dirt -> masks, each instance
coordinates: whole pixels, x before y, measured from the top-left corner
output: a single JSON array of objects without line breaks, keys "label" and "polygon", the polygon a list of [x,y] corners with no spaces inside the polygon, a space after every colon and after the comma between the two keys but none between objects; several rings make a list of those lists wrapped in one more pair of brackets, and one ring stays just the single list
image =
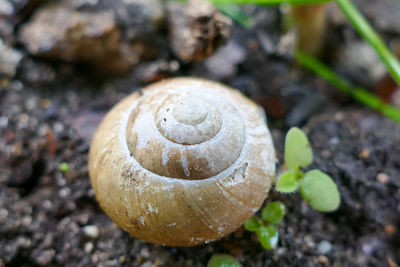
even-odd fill
[{"label": "dirt", "polygon": [[[13,25],[14,31],[7,31],[6,45],[24,54],[16,69],[16,75],[2,81],[0,92],[0,266],[204,266],[214,253],[230,253],[245,266],[388,266],[388,257],[400,263],[400,125],[356,103],[313,75],[296,67],[288,54],[280,49],[283,34],[281,26],[282,18],[277,8],[265,8],[248,9],[257,24],[248,30],[236,25],[228,44],[210,58],[203,61],[185,63],[178,60],[169,45],[167,27],[160,27],[156,33],[158,50],[143,58],[129,74],[114,76],[101,74],[84,64],[50,60],[30,55],[21,43],[15,40],[20,25]],[[255,235],[240,229],[220,241],[194,248],[170,248],[146,243],[132,237],[117,227],[102,211],[96,201],[88,178],[87,155],[92,134],[104,114],[123,97],[154,81],[173,76],[199,76],[220,81],[237,88],[263,106],[266,110],[281,167],[284,135],[289,127],[295,125],[302,127],[308,134],[315,152],[315,161],[312,166],[329,173],[338,184],[342,197],[340,209],[333,213],[325,214],[314,211],[302,201],[298,194],[282,195],[272,192],[266,202],[277,200],[283,201],[288,208],[288,214],[279,226],[280,239],[277,250],[265,251],[257,241]],[[332,15],[328,51],[323,58],[345,76],[357,83],[367,83],[367,88],[372,90],[379,79],[361,67],[357,59],[344,65],[343,51],[361,41],[348,25]],[[385,14],[388,19],[380,17],[375,23],[388,42],[400,39],[389,23],[396,21],[397,13],[381,5],[378,14]],[[374,15],[373,2],[365,5],[369,17]],[[64,162],[68,164],[69,170],[62,172],[59,165]],[[214,66],[225,62],[224,71]],[[29,23],[29,15],[19,23]],[[363,55],[368,56],[370,51],[366,50]],[[230,57],[232,53],[241,56]],[[368,82],[362,80],[367,75]]]}]

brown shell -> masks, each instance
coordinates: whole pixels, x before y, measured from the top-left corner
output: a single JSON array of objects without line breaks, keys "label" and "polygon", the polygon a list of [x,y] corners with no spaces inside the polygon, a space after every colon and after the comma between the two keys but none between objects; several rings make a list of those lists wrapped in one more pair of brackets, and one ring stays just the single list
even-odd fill
[{"label": "brown shell", "polygon": [[125,98],[108,113],[99,127],[92,143],[89,156],[89,168],[91,181],[97,198],[104,211],[122,228],[136,237],[149,242],[171,246],[193,246],[219,239],[235,230],[257,211],[265,199],[274,180],[275,168],[275,155],[271,137],[259,107],[239,92],[217,83],[200,79],[188,78],[174,78],[154,84]]}]

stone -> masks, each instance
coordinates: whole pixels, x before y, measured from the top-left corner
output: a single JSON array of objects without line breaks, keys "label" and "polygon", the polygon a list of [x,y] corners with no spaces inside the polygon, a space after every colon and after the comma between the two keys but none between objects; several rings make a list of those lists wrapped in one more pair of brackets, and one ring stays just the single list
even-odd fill
[{"label": "stone", "polygon": [[31,55],[38,56],[49,59],[58,60],[75,63],[84,63],[103,73],[110,74],[123,74],[129,72],[139,61],[141,55],[147,48],[141,41],[148,35],[155,31],[158,23],[162,20],[163,14],[159,0],[145,1],[138,0],[98,1],[69,1],[65,0],[50,3],[37,10],[29,21],[21,26],[18,37]]},{"label": "stone", "polygon": [[0,41],[0,78],[12,78],[16,73],[17,68],[23,56],[22,56],[21,52],[18,51],[5,44],[1,38]]},{"label": "stone", "polygon": [[330,253],[332,251],[333,247],[331,243],[327,241],[326,242],[325,240],[320,242],[317,248],[317,252],[320,254],[324,255]]},{"label": "stone", "polygon": [[172,48],[177,57],[184,61],[200,60],[209,56],[222,44],[226,42],[230,35],[232,28],[232,20],[218,11],[212,4],[206,1],[198,0],[189,0],[187,4],[175,2],[170,2],[167,6],[170,31],[170,37]]},{"label": "stone", "polygon": [[4,16],[8,16],[12,14],[14,11],[13,5],[8,1],[6,0],[0,0],[0,17]]},{"label": "stone", "polygon": [[98,227],[94,225],[87,225],[83,227],[83,233],[88,237],[95,239],[99,237],[99,235],[100,231]]},{"label": "stone", "polygon": [[72,62],[80,62],[87,63],[98,69],[106,72],[110,71],[119,73],[124,72],[131,68],[138,60],[137,56],[130,50],[128,44],[121,42],[120,36],[120,32],[116,25],[114,14],[110,11],[102,11],[94,14],[78,12],[72,8],[60,3],[53,3],[41,9],[35,14],[31,22],[23,26],[20,32],[20,39],[25,45],[30,54],[35,55]]}]

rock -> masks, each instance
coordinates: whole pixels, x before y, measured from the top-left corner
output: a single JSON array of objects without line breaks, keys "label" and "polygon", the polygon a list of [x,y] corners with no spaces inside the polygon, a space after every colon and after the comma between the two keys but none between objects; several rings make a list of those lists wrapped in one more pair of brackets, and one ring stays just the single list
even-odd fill
[{"label": "rock", "polygon": [[94,225],[87,225],[83,227],[83,231],[86,236],[94,239],[98,238],[99,236],[100,231],[98,227]]},{"label": "rock", "polygon": [[131,68],[138,60],[137,56],[130,50],[127,43],[120,42],[120,32],[117,28],[115,18],[113,13],[109,11],[104,11],[92,14],[78,12],[72,8],[59,3],[55,4],[53,3],[38,11],[34,16],[31,22],[23,26],[20,33],[20,39],[25,45],[28,51],[32,54],[54,59],[59,59],[70,62],[82,62],[87,63],[100,70],[106,72],[110,71],[119,73],[124,72]]},{"label": "rock", "polygon": [[36,263],[42,266],[50,264],[54,257],[55,253],[56,252],[52,249],[48,249],[50,250],[46,250],[42,251],[38,250],[33,253],[33,256]]},{"label": "rock", "polygon": [[[146,48],[140,41],[142,37],[149,34],[156,29],[156,25],[162,18],[161,4],[159,0],[146,1],[136,0],[101,1],[65,1],[53,2],[46,5],[35,13],[30,21],[22,26],[19,35],[19,39],[26,47],[30,54],[41,57],[75,63],[84,63],[89,65],[103,73],[120,74],[128,72],[138,62],[141,55]],[[140,43],[143,47],[138,47]]]},{"label": "rock", "polygon": [[331,243],[327,241],[326,242],[325,240],[320,242],[317,248],[317,252],[320,254],[324,254],[323,255],[327,254],[332,251],[333,247]]},{"label": "rock", "polygon": [[189,0],[188,5],[176,2],[168,3],[168,17],[170,29],[170,38],[173,50],[177,57],[184,61],[198,60],[203,59],[209,56],[222,44],[228,39],[232,28],[232,20],[218,11],[212,4],[206,1],[198,0]]},{"label": "rock", "polygon": [[22,58],[22,54],[18,51],[12,48],[5,44],[4,43],[2,39],[0,39],[0,78],[12,78],[16,73],[17,68]]},{"label": "rock", "polygon": [[91,253],[94,247],[93,243],[89,242],[85,244],[84,249],[85,253],[89,254],[90,253]]},{"label": "rock", "polygon": [[13,31],[14,31],[13,27],[10,23],[5,20],[2,20],[0,17],[0,37],[3,41],[5,44],[10,45],[14,43],[14,35]]},{"label": "rock", "polygon": [[11,15],[14,11],[13,5],[8,1],[6,0],[0,0],[0,18],[2,17]]}]

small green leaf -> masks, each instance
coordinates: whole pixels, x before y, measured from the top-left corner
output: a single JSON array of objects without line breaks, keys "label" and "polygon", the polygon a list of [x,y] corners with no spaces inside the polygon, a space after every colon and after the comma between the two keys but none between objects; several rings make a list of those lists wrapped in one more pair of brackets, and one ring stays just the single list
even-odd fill
[{"label": "small green leaf", "polygon": [[267,223],[276,224],[280,223],[280,222],[283,218],[285,214],[286,209],[284,204],[281,202],[276,201],[278,202],[273,202],[268,205],[264,208],[262,212],[262,216],[263,220]]},{"label": "small green leaf", "polygon": [[239,262],[233,257],[231,255],[225,254],[214,254],[209,261],[207,265],[207,267],[239,267],[241,266]]},{"label": "small green leaf", "polygon": [[255,231],[261,227],[262,225],[260,221],[257,217],[258,216],[253,216],[249,220],[248,219],[244,225],[244,228],[249,231]]},{"label": "small green leaf", "polygon": [[279,238],[279,234],[275,227],[271,226],[263,226],[257,230],[257,236],[261,244],[265,249],[270,250],[275,248],[278,242]]},{"label": "small green leaf", "polygon": [[59,164],[59,168],[61,172],[65,174],[69,171],[69,167],[68,163],[64,162],[63,162]]},{"label": "small green leaf", "polygon": [[313,159],[313,153],[306,135],[299,128],[295,127],[290,129],[286,137],[285,144],[285,162],[289,169],[297,171],[299,168],[303,168],[307,166],[312,163]]},{"label": "small green leaf", "polygon": [[295,171],[288,171],[284,173],[283,173],[278,180],[276,187],[276,189],[278,192],[285,193],[290,193],[295,191],[298,189],[298,185],[297,176]]},{"label": "small green leaf", "polygon": [[305,174],[303,178],[299,181],[300,187],[300,194],[309,205],[316,210],[324,212],[334,211],[339,207],[340,203],[340,194],[336,185],[330,176],[318,170],[311,170]]}]

